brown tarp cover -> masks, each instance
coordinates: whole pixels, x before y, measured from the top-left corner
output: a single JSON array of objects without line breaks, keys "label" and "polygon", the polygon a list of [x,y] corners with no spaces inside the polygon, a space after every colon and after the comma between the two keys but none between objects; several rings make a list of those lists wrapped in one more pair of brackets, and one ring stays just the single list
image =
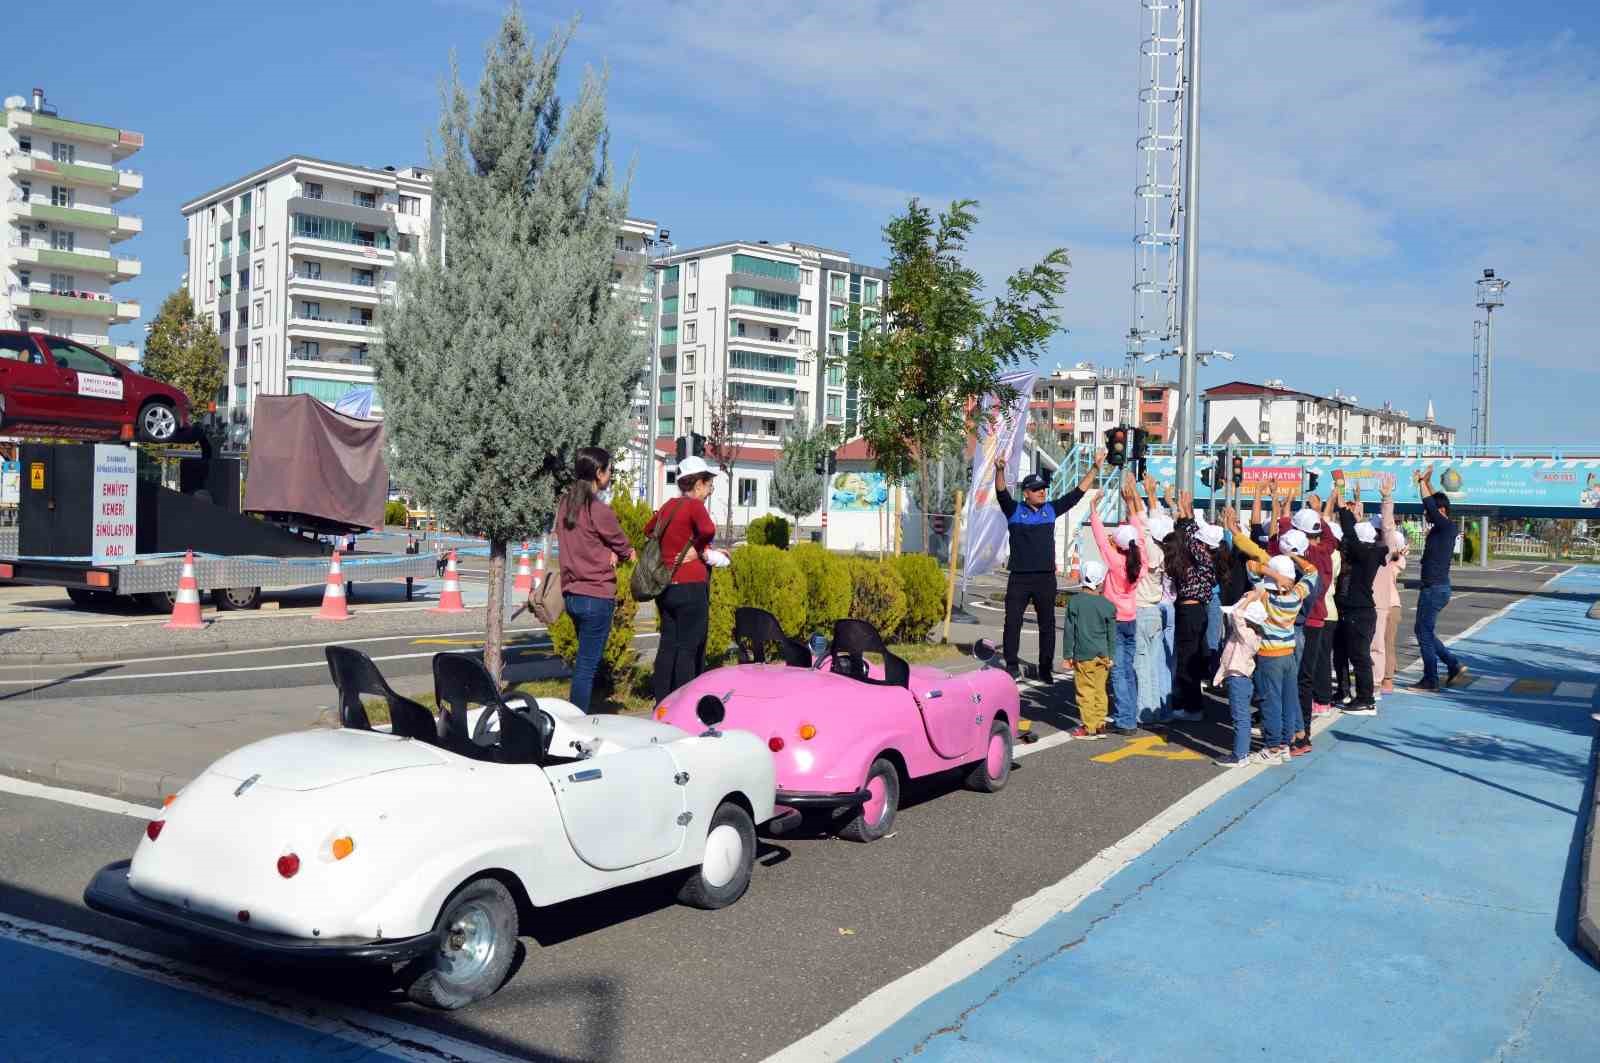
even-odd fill
[{"label": "brown tarp cover", "polygon": [[348,417],[308,395],[262,396],[256,399],[252,424],[244,509],[249,512],[303,514],[366,528],[382,528],[388,487],[382,422]]}]

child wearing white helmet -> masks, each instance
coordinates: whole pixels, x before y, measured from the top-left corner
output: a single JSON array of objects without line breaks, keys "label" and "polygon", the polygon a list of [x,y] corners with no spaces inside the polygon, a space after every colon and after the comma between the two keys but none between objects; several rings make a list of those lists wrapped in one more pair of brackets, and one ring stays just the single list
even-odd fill
[{"label": "child wearing white helmet", "polygon": [[1068,657],[1062,664],[1073,672],[1080,725],[1069,733],[1072,739],[1098,739],[1106,737],[1107,683],[1116,649],[1117,608],[1102,592],[1107,575],[1107,566],[1098,559],[1083,561],[1080,572],[1081,590],[1068,596],[1063,622],[1064,644]]},{"label": "child wearing white helmet", "polygon": [[[1129,522],[1117,528],[1113,536],[1108,535],[1099,513],[1100,489],[1089,492],[1091,528],[1100,555],[1107,565],[1104,594],[1116,608],[1115,651],[1111,683],[1115,694],[1115,719],[1110,728],[1113,733],[1129,737],[1137,733],[1137,684],[1134,663],[1136,643],[1136,619],[1135,588],[1148,570],[1148,559],[1140,544],[1146,530],[1142,515],[1136,510],[1129,512]],[[1125,472],[1124,493],[1132,490],[1132,475]]]},{"label": "child wearing white helmet", "polygon": [[[1222,607],[1229,632],[1213,682],[1226,689],[1234,729],[1233,748],[1230,756],[1218,758],[1213,762],[1219,766],[1231,768],[1252,764],[1250,753],[1251,734],[1250,727],[1256,660],[1267,621],[1267,589],[1263,586],[1253,589],[1232,606]],[[1256,758],[1259,763],[1277,762],[1277,758],[1262,753]]]}]

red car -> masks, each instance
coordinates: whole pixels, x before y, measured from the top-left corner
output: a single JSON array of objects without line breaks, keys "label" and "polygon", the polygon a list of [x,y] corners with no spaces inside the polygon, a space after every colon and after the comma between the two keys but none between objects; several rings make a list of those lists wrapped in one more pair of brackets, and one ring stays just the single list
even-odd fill
[{"label": "red car", "polygon": [[62,337],[32,332],[0,329],[0,434],[35,434],[73,438],[136,439],[160,443],[172,442],[184,434],[190,419],[189,399],[182,391],[141,374],[91,348]]}]

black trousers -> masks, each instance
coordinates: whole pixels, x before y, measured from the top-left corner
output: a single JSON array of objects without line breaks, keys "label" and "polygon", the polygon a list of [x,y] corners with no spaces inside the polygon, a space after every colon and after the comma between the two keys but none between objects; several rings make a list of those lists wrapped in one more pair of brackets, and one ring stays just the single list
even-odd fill
[{"label": "black trousers", "polygon": [[1316,700],[1325,704],[1332,704],[1336,701],[1343,701],[1348,697],[1350,689],[1349,674],[1349,660],[1345,635],[1343,616],[1342,610],[1340,620],[1329,619],[1326,624],[1330,650],[1330,688],[1328,697],[1318,696]]},{"label": "black trousers", "polygon": [[1341,612],[1340,631],[1341,643],[1354,674],[1354,695],[1357,702],[1363,704],[1370,703],[1374,700],[1373,667],[1371,648],[1377,624],[1377,610],[1373,608],[1347,608]]},{"label": "black trousers", "polygon": [[1055,645],[1055,604],[1057,587],[1055,573],[1021,573],[1009,575],[1006,589],[1002,652],[1007,666],[1014,669],[1018,666],[1020,638],[1024,614],[1030,603],[1034,609],[1038,631],[1039,669],[1041,678],[1052,674]]},{"label": "black trousers", "polygon": [[1206,603],[1180,603],[1175,605],[1174,638],[1174,676],[1172,709],[1205,713],[1206,703],[1202,693],[1202,685],[1206,677],[1209,659],[1205,636],[1207,631],[1208,613]]},{"label": "black trousers", "polygon": [[709,585],[706,581],[670,585],[656,601],[660,632],[653,673],[653,692],[656,703],[660,704],[671,692],[686,684],[703,670],[709,618]]},{"label": "black trousers", "polygon": [[1302,724],[1298,729],[1309,735],[1317,676],[1321,675],[1321,685],[1325,692],[1329,682],[1330,657],[1326,626],[1312,626],[1308,624],[1303,627],[1305,642],[1298,677],[1298,691],[1301,708]]}]

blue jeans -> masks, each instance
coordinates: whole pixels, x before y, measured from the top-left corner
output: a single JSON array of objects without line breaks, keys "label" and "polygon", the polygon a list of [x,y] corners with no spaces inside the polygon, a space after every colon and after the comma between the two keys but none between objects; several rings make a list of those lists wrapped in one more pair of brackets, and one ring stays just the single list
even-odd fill
[{"label": "blue jeans", "polygon": [[1234,675],[1228,675],[1225,680],[1234,731],[1233,744],[1233,756],[1236,761],[1242,760],[1249,755],[1251,740],[1251,704],[1254,692],[1254,684],[1251,677]]},{"label": "blue jeans", "polygon": [[1112,674],[1112,686],[1116,702],[1114,722],[1118,727],[1133,728],[1137,722],[1137,682],[1135,668],[1135,659],[1137,639],[1137,621],[1118,621],[1116,625],[1115,652]]},{"label": "blue jeans", "polygon": [[1207,626],[1205,640],[1208,651],[1213,662],[1224,638],[1222,606],[1219,587],[1213,587],[1211,595],[1207,603]]},{"label": "blue jeans", "polygon": [[616,604],[615,599],[568,593],[563,595],[567,614],[572,618],[577,633],[578,647],[569,694],[569,701],[586,712],[589,708],[593,684],[610,631],[611,623]]},{"label": "blue jeans", "polygon": [[1438,637],[1435,630],[1438,617],[1449,603],[1452,589],[1448,583],[1423,586],[1419,594],[1414,627],[1414,631],[1423,663],[1423,683],[1433,683],[1438,681],[1438,665],[1441,660],[1450,672],[1460,668],[1459,660]]},{"label": "blue jeans", "polygon": [[1171,682],[1171,672],[1164,640],[1165,623],[1163,609],[1158,605],[1138,607],[1136,622],[1136,643],[1134,663],[1138,717],[1141,722],[1162,717],[1167,713]]},{"label": "blue jeans", "polygon": [[[1301,721],[1298,687],[1298,672],[1292,655],[1258,656],[1253,684],[1261,693],[1263,744],[1268,749],[1288,745]],[[1230,706],[1234,702],[1230,680]],[[1245,733],[1248,737],[1248,722]]]},{"label": "blue jeans", "polygon": [[1160,606],[1163,625],[1163,636],[1165,656],[1163,667],[1158,670],[1160,701],[1169,713],[1171,708],[1170,701],[1172,692],[1175,663],[1175,601],[1163,601]]}]

